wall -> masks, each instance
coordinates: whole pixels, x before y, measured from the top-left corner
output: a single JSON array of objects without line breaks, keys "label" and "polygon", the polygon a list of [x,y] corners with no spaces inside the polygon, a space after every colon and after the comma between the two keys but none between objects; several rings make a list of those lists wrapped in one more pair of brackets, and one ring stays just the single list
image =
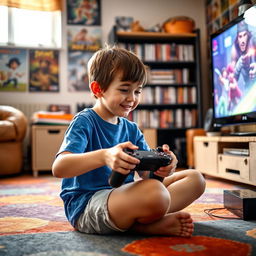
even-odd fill
[{"label": "wall", "polygon": [[[148,28],[158,23],[162,24],[166,20],[171,17],[178,16],[188,16],[194,19],[196,23],[196,27],[201,30],[201,48],[202,70],[202,85],[204,113],[208,109],[209,102],[208,70],[206,42],[205,11],[205,7],[204,0],[182,0],[178,1],[174,0],[111,0],[101,0],[102,18],[103,43],[107,42],[108,34],[114,24],[115,16],[132,16],[135,20],[139,20],[141,24],[144,28]],[[64,8],[63,23],[63,49],[61,50],[60,59],[61,66],[60,71],[60,93],[47,93],[43,92],[39,93],[19,92],[1,92],[0,97],[0,104],[5,104],[18,102],[21,103],[28,103],[71,104],[73,114],[76,109],[76,103],[90,103],[94,100],[89,93],[77,92],[68,92],[67,87],[67,66],[66,43],[66,18],[65,13],[66,7],[64,2],[63,4]]]}]

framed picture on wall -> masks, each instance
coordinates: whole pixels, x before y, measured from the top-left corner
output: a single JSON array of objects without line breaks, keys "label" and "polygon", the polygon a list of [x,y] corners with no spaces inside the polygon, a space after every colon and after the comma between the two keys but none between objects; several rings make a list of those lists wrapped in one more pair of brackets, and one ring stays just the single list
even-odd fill
[{"label": "framed picture on wall", "polygon": [[94,51],[92,52],[99,50],[102,44],[101,41],[102,36],[102,32],[101,27],[75,26],[68,26],[67,34],[68,42],[68,50],[89,51]]},{"label": "framed picture on wall", "polygon": [[27,90],[28,79],[27,58],[27,50],[23,49],[7,48],[0,48],[0,91],[6,91],[10,92],[13,91],[17,92],[18,91],[23,92]]},{"label": "framed picture on wall", "polygon": [[76,25],[86,25],[88,26],[101,25],[101,11],[100,0],[67,0],[67,24]]},{"label": "framed picture on wall", "polygon": [[89,60],[93,54],[93,52],[85,51],[68,51],[68,91],[72,92],[87,91],[89,92],[89,83],[87,69],[87,64]]},{"label": "framed picture on wall", "polygon": [[59,92],[59,51],[55,50],[30,50],[29,53],[29,92]]}]

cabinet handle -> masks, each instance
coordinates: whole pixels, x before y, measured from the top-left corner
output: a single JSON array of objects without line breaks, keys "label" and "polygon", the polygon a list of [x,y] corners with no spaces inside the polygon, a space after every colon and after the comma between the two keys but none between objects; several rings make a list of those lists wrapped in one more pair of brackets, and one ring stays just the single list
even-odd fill
[{"label": "cabinet handle", "polygon": [[48,130],[48,133],[51,134],[56,134],[60,133],[60,132],[59,128],[58,130],[56,129],[55,129]]},{"label": "cabinet handle", "polygon": [[240,175],[240,171],[238,170],[226,168],[227,169],[225,169],[227,173],[230,173]]},{"label": "cabinet handle", "polygon": [[247,165],[248,164],[248,160],[246,159],[244,159],[244,164]]},{"label": "cabinet handle", "polygon": [[208,147],[209,142],[208,144],[208,142],[203,142],[204,146],[207,147]]}]

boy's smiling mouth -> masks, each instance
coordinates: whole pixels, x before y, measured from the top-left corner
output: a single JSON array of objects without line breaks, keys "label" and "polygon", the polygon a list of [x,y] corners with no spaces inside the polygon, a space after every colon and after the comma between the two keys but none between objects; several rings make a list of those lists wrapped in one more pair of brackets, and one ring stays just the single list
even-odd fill
[{"label": "boy's smiling mouth", "polygon": [[120,104],[122,108],[124,108],[126,110],[131,110],[133,106],[132,105],[128,105]]}]

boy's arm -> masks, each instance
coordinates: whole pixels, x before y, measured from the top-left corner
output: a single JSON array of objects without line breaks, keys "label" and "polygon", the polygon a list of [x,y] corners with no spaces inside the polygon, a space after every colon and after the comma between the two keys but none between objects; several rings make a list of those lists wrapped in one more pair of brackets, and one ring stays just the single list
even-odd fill
[{"label": "boy's arm", "polygon": [[79,153],[61,152],[55,160],[52,167],[52,171],[54,176],[62,178],[69,178],[81,175],[85,173],[105,165],[109,166],[113,170],[125,174],[129,173],[130,170],[135,168],[136,164],[138,164],[139,160],[135,158],[130,156],[124,152],[124,148],[137,149],[137,147],[130,142],[125,142],[115,146],[111,148],[106,149],[102,149],[84,153]]},{"label": "boy's arm", "polygon": [[64,178],[69,178],[83,174],[89,171],[100,167],[104,165],[105,165],[104,158],[104,156],[106,149],[103,149],[94,151],[90,152],[84,153],[77,154],[79,153],[63,152],[58,155],[54,162],[52,166],[52,172],[55,177]]}]

